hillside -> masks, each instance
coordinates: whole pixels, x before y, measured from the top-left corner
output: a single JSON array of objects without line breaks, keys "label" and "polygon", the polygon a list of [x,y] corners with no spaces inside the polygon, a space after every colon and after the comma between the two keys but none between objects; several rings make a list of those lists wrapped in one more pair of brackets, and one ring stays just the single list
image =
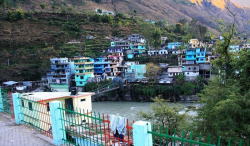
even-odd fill
[{"label": "hillside", "polygon": [[[69,11],[76,13],[83,13],[93,11],[97,8],[112,11],[116,13],[121,12],[127,14],[131,16],[134,15],[134,10],[136,10],[136,16],[142,16],[148,19],[155,20],[153,21],[167,20],[169,25],[176,23],[178,20],[183,19],[190,21],[192,18],[197,19],[202,23],[213,29],[218,29],[217,20],[221,19],[227,22],[232,22],[232,17],[226,8],[229,7],[231,11],[237,14],[238,32],[245,33],[250,35],[250,27],[246,25],[250,17],[250,8],[246,7],[249,5],[244,5],[248,1],[224,0],[91,0],[51,0],[40,0],[36,1],[24,0],[19,1],[27,1],[22,3],[18,3],[18,7],[25,10],[30,11],[56,12]],[[46,7],[43,9],[41,9],[40,4],[44,3]],[[101,1],[98,3],[94,2],[96,1]]]},{"label": "hillside", "polygon": [[[249,9],[237,6],[233,3],[226,1],[215,5],[213,0],[198,0],[194,1],[174,0],[153,0],[149,1],[137,0],[124,0],[106,1],[106,3],[97,3],[92,1],[74,0],[40,0],[36,1],[26,0],[19,0],[19,3],[14,3],[14,0],[6,0],[5,7],[26,10],[25,18],[17,21],[6,20],[7,11],[3,7],[0,1],[0,61],[0,80],[39,80],[42,75],[43,77],[50,65],[49,59],[53,57],[72,57],[78,55],[94,56],[106,55],[101,51],[110,45],[110,40],[111,36],[125,37],[132,33],[140,33],[140,29],[137,23],[129,17],[134,15],[138,18],[143,17],[157,21],[162,20],[167,20],[170,25],[181,19],[192,20],[190,19],[195,18],[210,27],[210,30],[218,28],[216,20],[221,18],[229,22],[233,20],[225,8],[228,5],[232,11],[237,12],[238,31],[250,34],[250,28],[246,24],[249,17]],[[128,16],[122,19],[114,18],[114,24],[102,20],[97,22],[94,18],[90,17],[93,12],[96,8],[129,14]],[[172,36],[182,37],[177,34],[173,34],[171,30],[165,29],[163,35]],[[70,45],[66,43],[75,39],[82,43]],[[86,37],[90,35],[94,36],[95,40],[87,40]],[[44,9],[41,9],[41,4],[44,4]],[[120,21],[122,25],[119,25]]]},{"label": "hillside", "polygon": [[[67,57],[71,58],[78,55],[83,55],[95,57],[95,56],[106,55],[101,51],[108,48],[106,47],[110,45],[110,39],[111,35],[126,36],[132,33],[138,33],[138,27],[132,22],[134,21],[124,19],[119,21],[125,23],[125,21],[130,23],[129,27],[121,26],[113,26],[109,23],[99,22],[93,22],[91,17],[90,19],[88,15],[84,15],[41,13],[31,13],[26,16],[27,18],[13,22],[8,21],[1,17],[0,18],[0,71],[0,80],[15,80],[19,81],[26,80],[38,80],[46,74],[46,70],[50,68],[50,58],[57,57]],[[76,40],[82,42],[79,44],[66,44],[72,40]],[[94,36],[95,40],[89,40],[85,38],[90,35]],[[116,19],[113,23],[117,24]]]}]

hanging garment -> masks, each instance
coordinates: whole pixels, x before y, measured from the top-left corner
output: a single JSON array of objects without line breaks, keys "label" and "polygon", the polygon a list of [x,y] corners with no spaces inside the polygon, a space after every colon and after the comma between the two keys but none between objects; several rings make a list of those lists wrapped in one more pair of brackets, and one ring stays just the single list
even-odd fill
[{"label": "hanging garment", "polygon": [[126,118],[124,117],[120,117],[119,115],[119,122],[117,126],[117,130],[119,134],[124,135],[126,135]]},{"label": "hanging garment", "polygon": [[110,117],[110,124],[111,132],[112,130],[115,134],[117,126],[119,122],[119,117],[118,117],[114,115],[110,115],[109,119]]}]

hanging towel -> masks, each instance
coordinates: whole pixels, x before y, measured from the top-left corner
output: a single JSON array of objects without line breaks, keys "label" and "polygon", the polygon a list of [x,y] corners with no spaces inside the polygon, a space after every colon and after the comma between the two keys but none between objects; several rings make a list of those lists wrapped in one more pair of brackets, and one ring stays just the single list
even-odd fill
[{"label": "hanging towel", "polygon": [[110,124],[111,132],[112,130],[115,134],[117,126],[119,122],[119,118],[118,117],[114,115],[110,115],[109,119],[110,117]]},{"label": "hanging towel", "polygon": [[121,116],[118,117],[119,121],[117,127],[117,129],[118,133],[122,135],[126,135],[126,118],[124,117],[119,117]]}]

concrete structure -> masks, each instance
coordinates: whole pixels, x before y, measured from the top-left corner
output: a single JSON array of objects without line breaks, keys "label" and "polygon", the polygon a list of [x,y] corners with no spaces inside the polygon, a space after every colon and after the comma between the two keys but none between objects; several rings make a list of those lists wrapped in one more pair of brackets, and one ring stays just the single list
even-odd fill
[{"label": "concrete structure", "polygon": [[54,112],[51,112],[51,126],[53,127],[52,129],[53,139],[53,143],[56,145],[62,145],[63,143],[63,138],[66,137],[65,126],[64,122],[61,121],[61,112],[59,108],[63,107],[62,106],[62,103],[59,101],[53,101],[49,103],[50,110]]},{"label": "concrete structure", "polygon": [[200,43],[198,39],[190,39],[189,42],[188,42],[191,48],[196,48],[200,47]]},{"label": "concrete structure", "polygon": [[113,79],[116,75],[120,73],[123,74],[124,74],[124,72],[127,67],[123,62],[124,58],[124,56],[120,55],[108,55],[107,58],[110,63],[110,67],[106,67],[105,70],[105,77],[106,79],[110,78]]},{"label": "concrete structure", "polygon": [[110,67],[110,62],[106,60],[108,59],[104,58],[95,58],[94,61],[94,74],[97,75],[103,75],[104,72],[105,74],[105,69],[106,67]]},{"label": "concrete structure", "polygon": [[144,44],[130,44],[131,51],[132,49],[135,55],[137,55],[141,54],[146,53],[146,45]]},{"label": "concrete structure", "polygon": [[73,73],[74,75],[74,63],[68,60],[70,59],[67,58],[52,58],[51,60],[50,58],[51,65],[51,69],[47,71],[47,75],[48,83],[53,91],[54,90],[61,92],[67,92],[69,91],[70,83],[70,77]]},{"label": "concrete structure", "polygon": [[169,42],[167,48],[170,49],[175,49],[179,47],[182,43],[180,42],[171,42],[170,44]]},{"label": "concrete structure", "polygon": [[168,50],[164,49],[160,49],[158,52],[159,55],[167,55],[168,54]]},{"label": "concrete structure", "polygon": [[[91,112],[92,110],[92,104],[91,95],[94,95],[94,93],[86,92],[80,92],[79,91],[77,95],[71,95],[71,92],[36,92],[32,93],[24,93],[20,95],[23,99],[24,98],[28,100],[24,100],[18,101],[18,105],[19,107],[21,102],[23,106],[30,108],[23,108],[23,114],[17,115],[18,120],[20,120],[24,119],[24,121],[28,121],[32,124],[42,128],[42,129],[47,131],[52,127],[48,127],[48,125],[43,124],[43,122],[50,123],[51,123],[51,119],[49,118],[45,118],[43,114],[36,114],[41,112],[45,114],[50,115],[51,113],[50,107],[44,106],[44,105],[48,104],[53,101],[58,101],[62,104],[64,108],[68,110],[72,110],[77,107],[78,108],[83,109],[86,111]],[[82,117],[77,117],[73,120],[80,120],[81,118]],[[28,116],[32,114],[33,119]],[[24,116],[23,115],[29,115],[27,116],[22,117]],[[67,116],[67,111],[65,116]],[[32,101],[36,101],[37,102],[32,102]],[[41,120],[36,120],[36,119],[40,119]],[[20,100],[20,98],[17,99]],[[16,108],[15,111],[16,113]]]},{"label": "concrete structure", "polygon": [[168,69],[168,77],[175,77],[175,76],[183,73],[182,68],[181,66],[169,66]]},{"label": "concrete structure", "polygon": [[191,61],[187,64],[192,64],[196,63],[194,62],[196,59],[195,55],[196,57],[195,50],[196,49],[186,49],[186,61]]},{"label": "concrete structure", "polygon": [[235,53],[240,51],[240,50],[243,48],[238,45],[231,45],[230,48],[229,52]]},{"label": "concrete structure", "polygon": [[137,43],[144,44],[146,43],[145,37],[139,34],[132,34],[128,36],[128,40],[133,44]]},{"label": "concrete structure", "polygon": [[199,74],[199,64],[184,64],[182,68],[183,70],[183,72],[186,78],[186,80],[191,81],[191,80],[195,80]]},{"label": "concrete structure", "polygon": [[84,86],[87,82],[87,81],[90,77],[94,77],[94,59],[89,57],[74,57],[75,76],[76,87],[77,86]]},{"label": "concrete structure", "polygon": [[152,138],[152,134],[149,134],[148,131],[151,131],[151,123],[149,122],[142,121],[138,121],[133,124],[133,134],[134,146],[151,146],[153,145]]},{"label": "concrete structure", "polygon": [[108,52],[111,53],[125,53],[124,47],[120,46],[111,46],[109,47],[108,48]]},{"label": "concrete structure", "polygon": [[210,78],[211,76],[211,64],[209,63],[205,63],[203,64],[199,64],[199,74],[204,78]]},{"label": "concrete structure", "polygon": [[140,64],[136,65],[132,65],[131,64],[130,69],[135,72],[135,78],[137,79],[141,79],[145,78],[144,75],[146,72],[146,64]]},{"label": "concrete structure", "polygon": [[205,63],[206,59],[206,49],[204,48],[196,48],[196,62],[197,64],[201,63]]},{"label": "concrete structure", "polygon": [[124,50],[126,50],[130,49],[130,42],[128,41],[122,40],[118,40],[116,41],[112,41],[111,43],[111,47],[120,47]]}]

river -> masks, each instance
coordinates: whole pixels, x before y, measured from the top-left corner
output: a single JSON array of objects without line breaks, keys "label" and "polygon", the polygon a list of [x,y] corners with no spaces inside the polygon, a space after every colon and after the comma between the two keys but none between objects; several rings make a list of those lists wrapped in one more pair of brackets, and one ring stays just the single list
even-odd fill
[{"label": "river", "polygon": [[[108,101],[104,102],[92,102],[92,110],[96,112],[107,114],[111,115],[112,114],[124,117],[126,117],[130,120],[129,121],[135,120],[136,122],[138,119],[136,114],[140,111],[142,111],[147,112],[151,110],[150,107],[150,105],[154,102],[125,102],[119,101],[121,102],[115,102]],[[195,103],[170,103],[171,107],[172,106],[176,104],[180,104],[185,107],[190,106],[195,106],[199,104]],[[196,112],[189,111],[191,112],[187,113],[192,116],[196,115]],[[182,113],[186,110],[184,110],[179,113]]]}]

